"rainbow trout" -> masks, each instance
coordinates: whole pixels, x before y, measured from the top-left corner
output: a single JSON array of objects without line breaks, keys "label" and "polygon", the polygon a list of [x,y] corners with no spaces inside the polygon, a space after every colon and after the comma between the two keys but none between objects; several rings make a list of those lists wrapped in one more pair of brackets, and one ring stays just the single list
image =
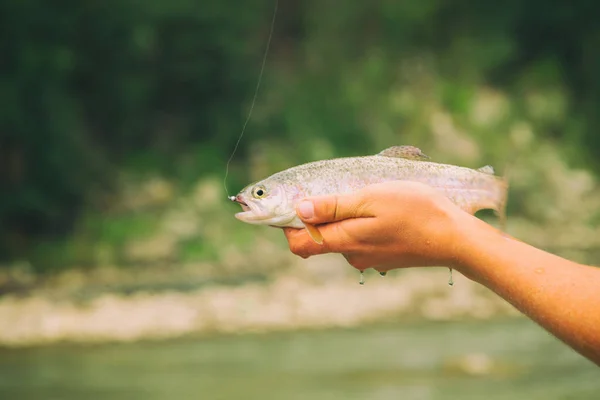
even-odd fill
[{"label": "rainbow trout", "polygon": [[321,195],[340,194],[354,192],[368,185],[397,180],[420,182],[428,185],[438,190],[465,211],[473,214],[481,209],[493,209],[499,217],[502,227],[504,223],[508,184],[504,178],[495,175],[492,167],[488,165],[475,169],[433,162],[418,148],[411,146],[394,146],[370,156],[338,158],[313,162],[286,169],[258,182],[249,185],[229,199],[240,204],[243,210],[235,215],[237,219],[250,224],[298,228],[306,228],[313,240],[319,244],[323,244],[323,237],[315,226],[303,223],[295,213],[295,204],[305,197]]}]

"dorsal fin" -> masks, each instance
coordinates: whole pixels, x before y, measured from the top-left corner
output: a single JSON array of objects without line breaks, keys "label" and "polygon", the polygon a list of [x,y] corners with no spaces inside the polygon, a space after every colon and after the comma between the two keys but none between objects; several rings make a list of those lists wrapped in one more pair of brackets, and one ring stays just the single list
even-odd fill
[{"label": "dorsal fin", "polygon": [[422,152],[419,148],[412,146],[405,145],[403,146],[393,146],[383,150],[377,154],[381,156],[402,158],[423,161],[431,158]]},{"label": "dorsal fin", "polygon": [[490,165],[486,165],[482,167],[477,169],[477,171],[487,174],[494,175],[495,173],[494,168]]}]

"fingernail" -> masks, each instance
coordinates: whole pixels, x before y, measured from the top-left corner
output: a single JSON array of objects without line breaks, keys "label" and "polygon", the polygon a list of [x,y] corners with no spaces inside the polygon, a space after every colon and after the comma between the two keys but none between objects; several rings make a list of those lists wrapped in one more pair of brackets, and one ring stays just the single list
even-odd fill
[{"label": "fingernail", "polygon": [[302,218],[307,219],[311,219],[314,215],[314,207],[312,202],[308,201],[303,201],[299,203],[297,208],[298,212]]}]

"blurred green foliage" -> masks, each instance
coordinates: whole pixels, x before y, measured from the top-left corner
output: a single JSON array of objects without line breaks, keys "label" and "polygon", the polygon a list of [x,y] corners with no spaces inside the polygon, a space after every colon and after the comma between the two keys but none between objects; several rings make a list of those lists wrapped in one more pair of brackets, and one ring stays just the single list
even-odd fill
[{"label": "blurred green foliage", "polygon": [[268,16],[268,5],[258,1],[244,2],[244,13],[232,13],[238,2],[226,1],[211,3],[185,0],[161,1],[63,1],[7,0],[0,3],[1,56],[0,159],[2,190],[0,208],[2,255],[29,249],[31,235],[68,233],[81,208],[87,201],[102,205],[98,198],[112,189],[121,167],[141,171],[177,172],[172,159],[193,144],[204,147],[214,142],[213,150],[227,152],[235,138],[221,133],[239,125],[239,105],[254,84],[255,72],[245,66],[259,59],[264,21]]},{"label": "blurred green foliage", "polygon": [[[187,188],[205,174],[222,174],[247,112],[267,38],[274,2],[261,0],[207,2],[186,0],[129,0],[77,1],[5,0],[0,3],[0,102],[0,254],[4,260],[27,255],[42,260],[47,257],[48,238],[59,242],[91,220],[101,221],[83,230],[118,243],[133,231],[144,231],[155,222],[143,216],[129,220],[112,211],[113,196],[124,173],[168,176]],[[421,143],[428,96],[434,96],[457,120],[466,119],[478,85],[496,86],[511,94],[510,118],[533,121],[536,134],[557,141],[574,163],[600,170],[596,155],[600,147],[600,51],[600,3],[590,0],[550,3],[539,0],[495,2],[466,0],[286,2],[281,0],[273,42],[257,107],[233,164],[231,186],[245,184],[249,178],[247,165],[255,158],[276,167],[323,157],[363,153],[398,143]],[[502,160],[508,150],[502,121],[492,129],[468,132],[477,139],[488,159]],[[185,258],[210,253],[205,244],[183,244]],[[91,251],[75,239],[67,247],[70,261]],[[525,104],[531,90],[542,92],[542,112]],[[389,99],[402,87],[409,88],[412,98]]]}]

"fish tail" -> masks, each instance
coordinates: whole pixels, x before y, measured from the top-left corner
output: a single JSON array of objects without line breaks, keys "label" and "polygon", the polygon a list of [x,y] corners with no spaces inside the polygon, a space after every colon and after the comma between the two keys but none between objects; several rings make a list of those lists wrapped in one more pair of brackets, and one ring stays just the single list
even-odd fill
[{"label": "fish tail", "polygon": [[509,187],[510,185],[509,183],[511,168],[509,164],[507,164],[504,169],[504,173],[499,178],[499,185],[500,194],[498,199],[497,206],[495,211],[497,216],[499,220],[499,226],[501,231],[506,231],[507,215],[506,209],[507,207]]},{"label": "fish tail", "polygon": [[499,199],[497,207],[495,211],[499,221],[499,226],[501,231],[506,231],[507,213],[506,213],[508,194],[508,181],[506,177],[502,177],[499,183],[501,193]]}]

